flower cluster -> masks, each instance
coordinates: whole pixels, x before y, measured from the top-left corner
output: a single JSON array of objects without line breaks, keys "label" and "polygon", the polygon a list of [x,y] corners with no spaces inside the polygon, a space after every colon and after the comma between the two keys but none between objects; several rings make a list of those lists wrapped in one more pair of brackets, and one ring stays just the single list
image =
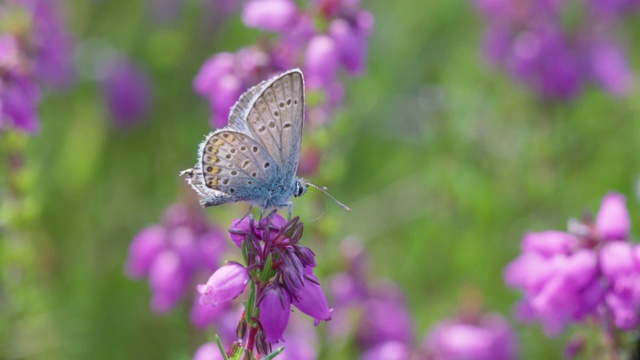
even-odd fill
[{"label": "flower cluster", "polygon": [[476,0],[476,5],[487,22],[487,28],[485,34],[485,54],[490,61],[527,85],[546,99],[569,100],[578,95],[587,81],[595,82],[607,91],[615,95],[626,95],[633,87],[633,74],[627,62],[624,49],[613,36],[614,29],[621,21],[623,17],[640,8],[640,2],[634,0],[628,1],[615,1],[599,0],[585,1],[575,4],[563,1],[511,0]]},{"label": "flower cluster", "polygon": [[588,216],[581,222],[575,220],[569,223],[569,232],[549,231],[525,234],[522,245],[523,253],[506,267],[505,276],[507,284],[524,291],[524,299],[517,309],[522,320],[540,320],[546,332],[551,335],[559,334],[570,322],[581,322],[590,317],[597,319],[608,328],[624,330],[636,328],[639,322],[638,313],[640,309],[640,246],[632,244],[629,240],[630,220],[624,198],[621,194],[611,193],[605,196],[594,223]]},{"label": "flower cluster", "polygon": [[0,3],[0,129],[15,129],[33,134],[39,131],[40,126],[36,109],[41,98],[41,83],[59,88],[69,85],[74,78],[72,62],[73,53],[72,49],[73,45],[70,37],[63,26],[54,1],[46,0],[11,0]]},{"label": "flower cluster", "polygon": [[[336,308],[335,320],[331,323],[330,334],[333,341],[337,344],[355,334],[356,345],[363,355],[363,359],[371,360],[380,359],[407,359],[411,351],[414,335],[412,318],[409,312],[403,292],[398,286],[390,282],[379,281],[372,284],[368,279],[368,257],[361,243],[357,238],[350,237],[345,239],[341,245],[341,253],[347,267],[346,271],[336,274],[331,278],[330,285]],[[357,322],[351,322],[355,318]]]},{"label": "flower cluster", "polygon": [[242,12],[242,19],[247,26],[275,33],[275,38],[266,40],[257,45],[244,48],[235,53],[222,52],[206,61],[194,81],[194,87],[197,93],[209,99],[212,110],[211,124],[214,128],[226,125],[229,110],[242,92],[262,79],[291,68],[298,67],[302,68],[306,76],[308,90],[315,92],[318,99],[311,105],[310,114],[313,121],[320,122],[327,118],[331,111],[342,102],[344,91],[343,86],[338,79],[339,68],[344,68],[350,75],[359,75],[363,71],[367,51],[368,39],[373,27],[373,16],[368,12],[359,8],[359,1],[335,0],[322,0],[310,1],[307,9],[300,9],[293,0],[252,0],[245,3]]},{"label": "flower cluster", "polygon": [[[207,224],[199,209],[193,209],[181,204],[175,204],[166,210],[162,224],[153,225],[144,229],[137,234],[130,245],[126,268],[127,274],[132,278],[138,279],[148,277],[152,293],[151,306],[153,310],[159,313],[166,312],[179,303],[184,296],[189,292],[195,277],[201,273],[208,273],[217,270],[219,258],[225,250],[224,232]],[[191,319],[197,324],[208,320],[201,318],[213,315],[199,313]]]},{"label": "flower cluster", "polygon": [[270,354],[272,345],[284,340],[285,330],[289,322],[292,305],[303,313],[315,319],[316,326],[320,321],[330,320],[332,309],[329,309],[326,297],[313,271],[316,265],[314,253],[308,248],[299,244],[303,230],[303,225],[297,217],[288,222],[274,211],[260,221],[255,221],[251,215],[233,222],[229,231],[232,240],[242,251],[246,266],[230,261],[214,272],[206,283],[198,286],[201,305],[223,306],[244,292],[249,282],[251,290],[247,304],[236,329],[236,341],[228,351],[230,356],[241,350],[249,354],[253,353],[254,345],[259,354]]}]

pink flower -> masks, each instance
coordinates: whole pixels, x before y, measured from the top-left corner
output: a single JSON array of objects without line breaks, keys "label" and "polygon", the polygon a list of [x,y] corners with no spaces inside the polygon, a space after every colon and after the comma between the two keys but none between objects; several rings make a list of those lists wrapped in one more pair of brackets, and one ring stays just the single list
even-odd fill
[{"label": "pink flower", "polygon": [[602,237],[606,240],[624,240],[628,238],[630,227],[630,217],[626,205],[626,198],[622,195],[615,193],[609,193],[604,198],[596,219],[596,228]]},{"label": "pink flower", "polygon": [[260,321],[266,333],[266,339],[269,343],[274,344],[283,340],[283,334],[289,321],[291,298],[288,292],[282,288],[276,285],[270,285],[265,288],[259,305],[260,307]]},{"label": "pink flower", "polygon": [[294,2],[290,0],[254,0],[246,3],[243,10],[242,17],[244,23],[248,26],[262,29],[268,31],[283,32],[289,30],[295,23],[298,14],[298,10]]},{"label": "pink flower", "polygon": [[201,304],[210,304],[214,306],[231,300],[240,295],[244,290],[250,278],[249,274],[245,267],[237,263],[231,262],[218,269],[209,279],[206,284],[201,284],[196,287],[201,296],[200,299]]},{"label": "pink flower", "polygon": [[305,276],[304,281],[302,286],[295,289],[293,295],[293,302],[294,306],[304,313],[314,318],[314,323],[316,326],[322,321],[327,321],[331,319],[331,314],[333,310],[329,308],[326,297],[315,276],[311,267],[305,267],[304,270]]}]

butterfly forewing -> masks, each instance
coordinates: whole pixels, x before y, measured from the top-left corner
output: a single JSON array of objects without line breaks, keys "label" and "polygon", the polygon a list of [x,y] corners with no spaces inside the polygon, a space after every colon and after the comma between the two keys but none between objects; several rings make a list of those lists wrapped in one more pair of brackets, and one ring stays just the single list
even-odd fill
[{"label": "butterfly forewing", "polygon": [[261,193],[257,189],[265,188],[274,176],[274,170],[277,166],[276,162],[259,143],[252,139],[249,135],[240,132],[224,130],[219,130],[209,135],[202,147],[200,166],[204,185],[208,188],[226,193],[234,197],[235,201],[242,200],[254,200],[260,197]]},{"label": "butterfly forewing", "polygon": [[298,163],[301,143],[304,108],[304,86],[302,74],[299,70],[292,70],[263,85],[264,89],[257,97],[250,108],[246,119],[246,124],[253,137],[264,146],[270,155],[282,165],[282,177],[293,181]]}]

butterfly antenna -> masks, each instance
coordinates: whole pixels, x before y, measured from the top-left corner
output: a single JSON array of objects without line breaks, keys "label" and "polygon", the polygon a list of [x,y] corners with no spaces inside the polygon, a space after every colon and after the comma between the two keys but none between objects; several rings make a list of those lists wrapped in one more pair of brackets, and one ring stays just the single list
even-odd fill
[{"label": "butterfly antenna", "polygon": [[314,184],[307,181],[304,181],[305,184],[314,188],[320,191],[330,198],[346,211],[350,212],[352,210],[351,209],[339,201],[331,195],[326,191],[326,188],[318,186]]}]

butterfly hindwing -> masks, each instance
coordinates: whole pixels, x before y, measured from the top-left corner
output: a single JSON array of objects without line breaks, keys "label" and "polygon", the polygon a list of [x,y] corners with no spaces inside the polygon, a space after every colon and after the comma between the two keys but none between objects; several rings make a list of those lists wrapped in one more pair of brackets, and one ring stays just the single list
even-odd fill
[{"label": "butterfly hindwing", "polygon": [[200,166],[202,177],[202,182],[206,188],[221,192],[232,197],[234,201],[250,201],[259,199],[267,189],[274,176],[277,166],[276,162],[259,143],[252,139],[249,135],[239,132],[223,129],[210,134],[202,145],[200,152],[202,157],[196,167]]}]

